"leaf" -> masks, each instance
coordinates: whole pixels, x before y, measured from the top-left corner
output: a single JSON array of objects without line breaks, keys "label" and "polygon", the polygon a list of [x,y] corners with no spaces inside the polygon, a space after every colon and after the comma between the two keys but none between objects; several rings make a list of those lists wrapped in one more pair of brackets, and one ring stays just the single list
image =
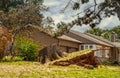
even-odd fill
[{"label": "leaf", "polygon": [[88,0],[81,0],[82,4],[87,3],[90,1]]}]

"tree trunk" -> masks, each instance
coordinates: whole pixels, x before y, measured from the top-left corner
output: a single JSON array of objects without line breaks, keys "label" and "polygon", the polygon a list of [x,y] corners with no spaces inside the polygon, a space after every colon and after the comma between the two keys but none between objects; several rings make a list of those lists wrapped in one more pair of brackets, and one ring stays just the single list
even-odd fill
[{"label": "tree trunk", "polygon": [[57,46],[53,45],[46,47],[39,51],[39,53],[38,58],[39,62],[43,64],[48,62],[49,61],[53,61],[57,59],[59,59],[59,58],[64,56],[64,54],[57,49]]}]

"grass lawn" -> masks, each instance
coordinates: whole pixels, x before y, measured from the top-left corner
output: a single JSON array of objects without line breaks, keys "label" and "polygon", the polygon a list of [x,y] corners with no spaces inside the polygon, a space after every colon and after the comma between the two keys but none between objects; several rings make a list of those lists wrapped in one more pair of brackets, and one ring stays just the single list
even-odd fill
[{"label": "grass lawn", "polygon": [[0,78],[120,78],[120,66],[104,66],[93,69],[86,69],[82,67],[73,65],[66,67],[55,66],[43,65],[38,64],[40,63],[34,62],[7,62],[3,63],[0,63]]}]

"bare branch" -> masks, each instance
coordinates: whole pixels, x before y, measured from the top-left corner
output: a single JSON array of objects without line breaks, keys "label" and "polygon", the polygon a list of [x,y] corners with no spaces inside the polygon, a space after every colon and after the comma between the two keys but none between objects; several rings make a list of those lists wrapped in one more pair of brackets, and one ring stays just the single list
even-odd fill
[{"label": "bare branch", "polygon": [[71,4],[69,3],[73,0],[69,0],[69,1],[62,11],[63,12],[64,12],[66,8]]},{"label": "bare branch", "polygon": [[94,13],[96,10],[97,3],[96,0],[94,0],[95,5],[94,8]]},{"label": "bare branch", "polygon": [[83,11],[80,12],[75,15],[73,15],[73,17],[76,16],[81,15],[79,14],[83,13],[89,9],[95,6],[96,5],[93,5],[89,7]]}]

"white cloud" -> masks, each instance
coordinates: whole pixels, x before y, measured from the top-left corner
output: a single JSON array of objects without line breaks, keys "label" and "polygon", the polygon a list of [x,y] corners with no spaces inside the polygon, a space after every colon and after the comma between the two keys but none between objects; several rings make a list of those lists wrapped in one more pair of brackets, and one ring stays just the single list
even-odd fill
[{"label": "white cloud", "polygon": [[103,20],[102,21],[98,26],[99,27],[103,29],[110,29],[114,27],[115,26],[116,26],[120,25],[120,20],[116,17],[118,16],[112,16],[108,18],[106,18]]},{"label": "white cloud", "polygon": [[64,17],[64,14],[57,14],[52,17],[56,24],[60,22],[60,21],[64,19],[65,15]]},{"label": "white cloud", "polygon": [[59,1],[55,0],[44,0],[44,3],[43,4],[47,6],[52,6],[59,5],[61,3]]},{"label": "white cloud", "polygon": [[80,31],[78,32],[83,32],[91,28],[89,27],[91,26],[85,25],[81,26],[75,26],[71,29],[73,30]]},{"label": "white cloud", "polygon": [[[49,11],[45,13],[44,14],[48,16],[52,17],[56,24],[60,22],[60,21],[69,22],[77,17],[72,17],[72,16],[77,14],[79,12],[84,11],[82,10],[88,7],[88,5],[93,5],[93,1],[95,0],[90,0],[91,2],[83,6],[81,6],[81,9],[77,11],[72,11],[71,9],[67,9],[64,13],[61,13],[61,11],[65,6],[69,0],[45,0],[45,3],[44,4],[50,7]],[[102,22],[97,26],[104,29],[107,28],[108,29],[118,25],[120,25],[120,21],[118,20],[117,16],[111,16],[110,18],[106,18],[102,20]],[[78,26],[77,28],[76,26],[72,28],[72,29],[83,32],[84,31],[90,28],[89,26],[84,26],[84,25],[81,27]],[[103,0],[98,0],[98,4],[99,3],[102,1],[105,1]]]},{"label": "white cloud", "polygon": [[50,3],[44,3],[44,5],[48,6],[52,6],[57,5],[60,3],[58,2],[54,2]]}]

